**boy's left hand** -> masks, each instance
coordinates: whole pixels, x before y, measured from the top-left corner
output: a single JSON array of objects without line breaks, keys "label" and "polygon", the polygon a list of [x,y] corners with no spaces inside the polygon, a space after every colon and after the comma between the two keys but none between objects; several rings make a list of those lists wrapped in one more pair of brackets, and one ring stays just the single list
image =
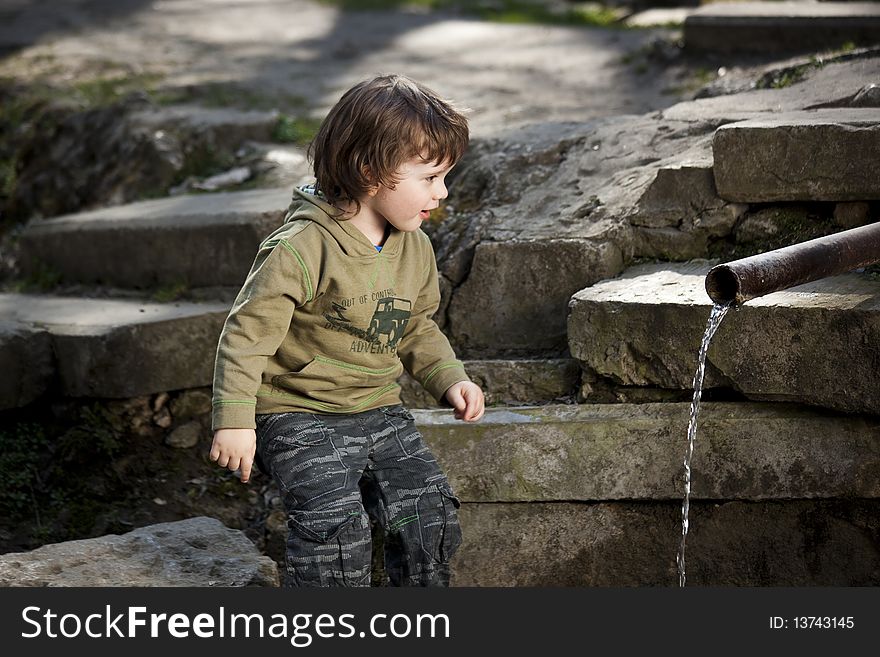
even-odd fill
[{"label": "boy's left hand", "polygon": [[483,416],[485,408],[484,394],[479,386],[469,381],[463,381],[452,385],[445,393],[446,400],[452,405],[455,410],[454,415],[456,419],[467,421],[477,421]]}]

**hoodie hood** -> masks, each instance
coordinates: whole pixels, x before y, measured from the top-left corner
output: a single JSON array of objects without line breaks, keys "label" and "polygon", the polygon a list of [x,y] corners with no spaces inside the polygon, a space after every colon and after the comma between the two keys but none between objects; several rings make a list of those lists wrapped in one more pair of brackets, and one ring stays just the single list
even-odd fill
[{"label": "hoodie hood", "polygon": [[[319,225],[326,233],[330,235],[347,256],[375,258],[378,254],[376,248],[362,232],[348,221],[334,219],[339,213],[338,209],[328,203],[321,194],[317,192],[313,184],[293,189],[293,195],[285,219],[284,224],[300,221],[310,221]],[[402,235],[396,228],[390,226],[390,232],[382,249],[383,256],[395,257],[399,252]]]}]

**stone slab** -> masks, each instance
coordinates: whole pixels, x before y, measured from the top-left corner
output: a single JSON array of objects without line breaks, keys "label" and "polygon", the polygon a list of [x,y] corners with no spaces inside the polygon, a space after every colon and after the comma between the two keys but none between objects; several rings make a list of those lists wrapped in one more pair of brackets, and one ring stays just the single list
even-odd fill
[{"label": "stone slab", "polygon": [[[455,491],[467,503],[636,500],[680,500],[684,496],[683,460],[686,449],[690,403],[594,404],[488,409],[480,423],[457,422],[450,411],[414,411],[417,425],[446,470]],[[751,500],[857,497],[880,498],[880,419],[831,415],[792,405],[740,403],[707,403],[703,405],[692,468],[692,498],[710,500],[734,499]]]},{"label": "stone slab", "polygon": [[[452,561],[452,586],[678,586],[676,557],[681,534],[681,505],[677,503],[616,503],[463,504],[459,512],[465,541]],[[836,501],[738,502],[691,504],[686,557],[687,586],[877,586],[880,582],[880,505],[877,500],[845,500]]]},{"label": "stone slab", "polygon": [[769,117],[727,124],[717,130],[713,141],[714,173],[718,194],[726,200],[751,203],[781,201],[859,201],[880,199],[880,181],[875,174],[880,155],[880,108],[847,108],[781,113]]},{"label": "stone slab", "polygon": [[724,53],[765,53],[795,51],[814,51],[841,46],[847,43],[866,45],[880,43],[880,8],[874,2],[820,2],[783,1],[779,2],[718,2],[700,7],[685,18],[683,35],[685,46],[688,50]]},{"label": "stone slab", "polygon": [[[125,398],[165,391],[211,385],[216,344],[230,306],[220,303],[160,303],[15,294],[0,294],[0,319],[24,326],[40,327],[50,334],[59,380],[59,392],[71,396]],[[27,369],[29,354],[23,351],[16,354],[12,371]]]},{"label": "stone slab", "polygon": [[[800,402],[848,412],[880,413],[880,283],[856,273],[825,279],[754,299],[728,313],[709,348],[705,386],[732,388],[750,399]],[[705,261],[685,264],[662,264],[633,267],[620,277],[586,288],[572,297],[568,322],[571,353],[588,369],[619,384],[684,390],[692,388],[699,347],[712,304],[704,288],[705,275],[712,265]]]},{"label": "stone slab", "polygon": [[147,288],[156,286],[184,284],[193,287],[242,285],[262,239],[282,223],[290,198],[289,189],[266,189],[253,191],[181,196],[137,203],[31,222],[21,235],[21,258],[23,273],[28,274],[47,267],[65,282],[96,283],[121,287]]},{"label": "stone slab", "polygon": [[140,528],[123,535],[112,535],[47,545],[29,552],[0,554],[0,586],[104,587],[257,586],[279,586],[278,568],[271,558],[261,555],[258,549],[242,532],[225,527],[221,522],[212,518],[198,517],[176,522],[163,523]]},{"label": "stone slab", "polygon": [[0,375],[0,410],[15,408],[27,405],[48,391],[54,374],[54,366],[50,334],[40,327],[27,326],[7,321],[0,317]]},{"label": "stone slab", "polygon": [[[573,359],[558,359],[534,360],[498,360],[464,361],[465,368],[471,379],[483,389],[487,404],[532,404],[552,401],[575,394],[580,381],[580,365]],[[402,402],[410,408],[430,408],[440,406],[412,377],[405,373],[400,380]]]},{"label": "stone slab", "polygon": [[448,310],[448,329],[459,347],[472,358],[526,357],[542,353],[557,355],[565,352],[565,319],[567,299],[584,285],[615,274],[623,268],[623,256],[619,247],[611,241],[595,241],[575,239],[550,239],[546,240],[518,240],[498,242],[482,242],[476,247],[469,277],[456,291]]}]

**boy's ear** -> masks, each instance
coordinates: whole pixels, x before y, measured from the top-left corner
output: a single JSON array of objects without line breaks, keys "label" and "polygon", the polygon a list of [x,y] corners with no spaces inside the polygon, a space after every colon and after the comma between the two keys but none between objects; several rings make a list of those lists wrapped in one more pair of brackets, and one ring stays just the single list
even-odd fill
[{"label": "boy's ear", "polygon": [[379,189],[379,185],[373,182],[375,179],[369,166],[363,165],[362,169],[362,173],[366,180],[371,181],[372,184],[368,187],[367,192],[367,196],[373,197],[377,194]]}]

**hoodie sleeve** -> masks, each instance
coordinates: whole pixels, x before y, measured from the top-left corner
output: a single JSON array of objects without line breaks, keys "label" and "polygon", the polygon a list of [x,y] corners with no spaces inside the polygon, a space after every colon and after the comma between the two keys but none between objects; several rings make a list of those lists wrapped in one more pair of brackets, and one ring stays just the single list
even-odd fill
[{"label": "hoodie sleeve", "polygon": [[308,270],[301,256],[290,243],[282,239],[270,239],[263,243],[250,272],[231,309],[220,336],[215,363],[213,386],[213,429],[230,428],[255,428],[256,396],[268,358],[275,353],[287,334],[296,307],[312,299],[312,285]]},{"label": "hoodie sleeve", "polygon": [[458,360],[446,337],[432,318],[439,308],[440,298],[438,274],[434,253],[427,236],[422,235],[427,244],[424,268],[425,275],[419,295],[414,305],[410,321],[406,331],[398,346],[398,354],[406,370],[436,399],[442,402],[446,390],[455,383],[470,380],[465,371],[463,364]]}]

